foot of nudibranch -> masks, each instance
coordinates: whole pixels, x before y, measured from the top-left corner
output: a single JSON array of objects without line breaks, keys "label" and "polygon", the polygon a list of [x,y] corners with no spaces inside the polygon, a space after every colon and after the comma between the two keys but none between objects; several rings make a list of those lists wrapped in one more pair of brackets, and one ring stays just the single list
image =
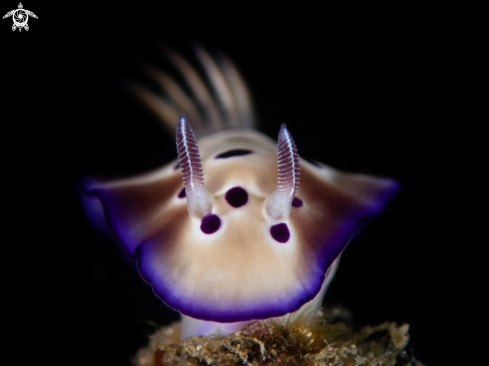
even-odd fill
[{"label": "foot of nudibranch", "polygon": [[[182,314],[181,331],[181,340],[191,336],[200,335],[204,336],[212,334],[215,335],[222,335],[236,332],[255,320],[231,323],[222,323],[200,320],[187,316]],[[327,289],[336,272],[339,263],[340,257],[338,257],[329,268],[324,279],[321,289],[314,299],[309,302],[304,304],[300,309],[293,313],[287,314],[282,317],[278,317],[279,320],[301,312],[311,312],[322,308],[322,302]]]},{"label": "foot of nudibranch", "polygon": [[224,335],[229,333],[233,333],[237,331],[252,321],[248,321],[231,323],[222,323],[207,321],[200,320],[189,317],[182,314],[181,336],[181,340],[191,336],[200,335],[204,336],[212,334],[215,335]]},{"label": "foot of nudibranch", "polygon": [[275,319],[285,319],[295,314],[304,313],[310,313],[314,311],[319,310],[323,307],[322,304],[325,294],[337,270],[341,256],[341,254],[332,264],[328,270],[320,290],[318,294],[309,302],[305,303],[300,309],[293,313],[287,314],[284,316]]}]

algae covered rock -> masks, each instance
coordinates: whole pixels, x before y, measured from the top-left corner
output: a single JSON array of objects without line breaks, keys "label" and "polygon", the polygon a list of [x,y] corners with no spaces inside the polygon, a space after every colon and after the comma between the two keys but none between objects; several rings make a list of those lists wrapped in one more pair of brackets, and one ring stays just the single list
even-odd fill
[{"label": "algae covered rock", "polygon": [[297,365],[360,366],[388,366],[392,365],[411,366],[424,366],[422,362],[416,360],[412,351],[408,348],[409,336],[409,325],[387,322],[374,326],[367,326],[357,329],[348,327],[343,320],[348,320],[348,312],[338,306],[308,314],[301,314],[297,316],[253,322],[237,332],[225,335],[193,336],[180,341],[180,322],[159,328],[150,338],[149,344],[138,352],[133,363],[138,366],[189,365],[221,365],[225,366],[244,365],[282,365],[293,366]]}]

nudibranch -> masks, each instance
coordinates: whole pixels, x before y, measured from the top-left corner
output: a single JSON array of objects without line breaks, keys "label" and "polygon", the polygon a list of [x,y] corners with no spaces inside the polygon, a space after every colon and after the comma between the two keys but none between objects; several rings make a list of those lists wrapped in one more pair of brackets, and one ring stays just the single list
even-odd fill
[{"label": "nudibranch", "polygon": [[[89,207],[101,207],[108,227],[130,257],[135,258],[141,277],[151,285],[155,294],[170,307],[184,315],[183,335],[202,334],[220,330],[233,330],[233,325],[252,320],[283,316],[304,306],[321,307],[322,296],[333,276],[340,256],[352,236],[364,223],[380,213],[397,190],[397,183],[390,179],[341,172],[321,163],[312,163],[300,158],[291,134],[284,124],[280,129],[278,143],[254,129],[254,112],[246,85],[234,65],[222,54],[217,62],[203,48],[197,48],[196,53],[206,72],[206,81],[179,54],[165,48],[165,53],[185,79],[192,96],[169,76],[148,65],[145,70],[161,84],[167,95],[163,98],[138,85],[132,85],[132,91],[176,132],[178,159],[152,172],[124,179],[108,181],[91,179],[83,190]],[[195,135],[189,123],[194,123]]]}]

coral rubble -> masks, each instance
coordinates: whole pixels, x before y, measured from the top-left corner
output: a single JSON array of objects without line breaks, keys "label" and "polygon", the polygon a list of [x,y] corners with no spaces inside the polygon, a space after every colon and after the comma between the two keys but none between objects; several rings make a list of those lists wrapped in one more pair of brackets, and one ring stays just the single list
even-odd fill
[{"label": "coral rubble", "polygon": [[412,366],[425,366],[421,362],[417,361],[407,345],[409,340],[408,324],[399,325],[387,322],[374,326],[366,326],[357,330],[350,329],[342,322],[336,322],[342,308],[332,308],[305,315],[292,316],[279,319],[253,322],[237,332],[225,335],[193,336],[180,341],[180,324],[176,323],[160,328],[150,339],[148,346],[139,350],[133,363],[138,366],[187,366],[210,365],[214,366],[255,365],[282,365],[293,366],[297,365],[352,366],[387,366],[391,365]]}]

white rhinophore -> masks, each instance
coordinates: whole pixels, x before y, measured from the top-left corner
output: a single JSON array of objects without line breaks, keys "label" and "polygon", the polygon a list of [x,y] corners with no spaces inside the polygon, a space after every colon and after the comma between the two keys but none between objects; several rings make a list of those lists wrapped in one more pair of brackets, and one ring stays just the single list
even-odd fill
[{"label": "white rhinophore", "polygon": [[299,186],[300,171],[299,164],[299,158],[296,146],[292,137],[285,124],[282,123],[278,139],[278,150],[277,154],[278,170],[278,181],[277,186],[273,193],[267,197],[264,203],[265,214],[274,222],[283,221],[289,217],[291,209],[292,202]]},{"label": "white rhinophore", "polygon": [[204,178],[201,160],[196,140],[192,130],[186,119],[185,114],[182,112],[176,135],[177,149],[187,201],[187,210],[190,216],[196,218],[200,219],[207,215],[211,212],[214,205],[214,198],[207,190],[204,185]]}]

